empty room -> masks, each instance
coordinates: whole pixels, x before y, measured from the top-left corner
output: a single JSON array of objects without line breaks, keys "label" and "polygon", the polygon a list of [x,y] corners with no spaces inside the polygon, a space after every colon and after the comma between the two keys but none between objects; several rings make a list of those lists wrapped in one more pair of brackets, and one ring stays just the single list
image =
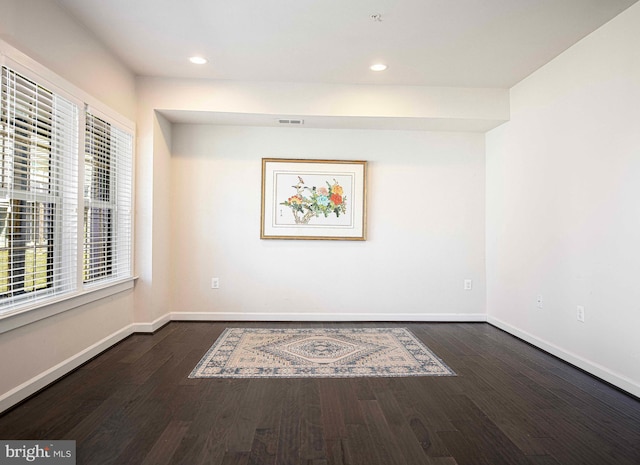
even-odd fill
[{"label": "empty room", "polygon": [[531,465],[640,464],[640,246],[640,3],[635,0],[276,0],[272,1],[168,0],[0,0],[0,464],[39,463],[79,464]]}]

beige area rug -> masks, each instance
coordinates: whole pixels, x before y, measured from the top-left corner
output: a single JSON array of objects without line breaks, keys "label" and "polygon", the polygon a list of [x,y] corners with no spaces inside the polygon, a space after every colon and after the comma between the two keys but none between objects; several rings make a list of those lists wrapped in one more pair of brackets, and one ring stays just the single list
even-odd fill
[{"label": "beige area rug", "polygon": [[216,341],[189,375],[190,378],[300,378],[305,377],[328,378],[370,377],[444,376],[455,376],[454,372],[406,328],[277,329],[227,328]]}]

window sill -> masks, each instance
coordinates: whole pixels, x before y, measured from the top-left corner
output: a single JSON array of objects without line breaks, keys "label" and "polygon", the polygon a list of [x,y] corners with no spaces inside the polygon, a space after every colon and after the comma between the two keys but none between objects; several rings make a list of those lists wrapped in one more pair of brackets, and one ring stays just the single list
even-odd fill
[{"label": "window sill", "polygon": [[18,328],[64,312],[111,296],[128,290],[133,288],[137,277],[132,277],[124,280],[116,281],[93,287],[56,299],[46,303],[41,303],[37,306],[25,308],[19,310],[5,315],[0,315],[0,334],[11,331]]}]

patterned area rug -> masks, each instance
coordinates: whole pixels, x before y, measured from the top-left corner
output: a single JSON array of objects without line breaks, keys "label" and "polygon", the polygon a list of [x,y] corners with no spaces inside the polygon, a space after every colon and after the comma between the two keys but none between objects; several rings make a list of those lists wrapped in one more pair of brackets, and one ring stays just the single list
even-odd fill
[{"label": "patterned area rug", "polygon": [[406,328],[286,329],[227,328],[221,335],[190,374],[189,378],[290,378],[305,377],[328,378],[368,377],[445,376],[455,376],[454,372],[448,367]]}]

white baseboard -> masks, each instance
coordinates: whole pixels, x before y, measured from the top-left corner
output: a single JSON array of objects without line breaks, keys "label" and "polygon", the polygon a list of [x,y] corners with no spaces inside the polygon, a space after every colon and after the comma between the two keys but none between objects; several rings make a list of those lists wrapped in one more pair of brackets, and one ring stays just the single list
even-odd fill
[{"label": "white baseboard", "polygon": [[487,322],[561,359],[637,397],[640,397],[640,385],[625,377],[615,373],[604,367],[581,357],[573,353],[511,325],[495,317],[487,316]]},{"label": "white baseboard", "polygon": [[386,321],[429,322],[486,322],[486,314],[417,314],[413,313],[405,314],[396,313],[386,314],[344,313],[338,314],[316,313],[275,313],[241,312],[173,312],[170,315],[171,321],[307,321],[339,321],[343,322],[354,321],[382,322]]},{"label": "white baseboard", "polygon": [[135,325],[132,324],[99,341],[91,346],[27,381],[0,396],[0,413],[22,401],[65,375],[89,360],[122,340],[135,332]]},{"label": "white baseboard", "polygon": [[168,323],[172,320],[171,315],[173,314],[168,313],[150,323],[137,323],[133,324],[134,330],[133,332],[142,333],[152,333],[156,331]]}]

